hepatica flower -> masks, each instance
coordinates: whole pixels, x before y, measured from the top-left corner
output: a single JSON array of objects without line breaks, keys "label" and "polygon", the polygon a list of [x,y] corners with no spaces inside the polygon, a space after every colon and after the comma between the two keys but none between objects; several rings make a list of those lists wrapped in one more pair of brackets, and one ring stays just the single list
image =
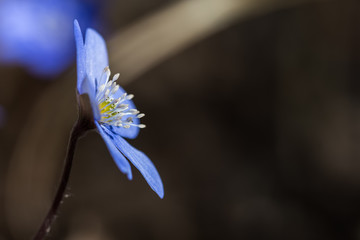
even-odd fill
[{"label": "hepatica flower", "polygon": [[93,121],[99,133],[102,137],[112,157],[120,170],[127,175],[128,179],[132,179],[131,167],[129,161],[140,171],[151,188],[163,199],[164,194],[163,185],[160,177],[155,167],[149,158],[142,152],[131,146],[124,138],[132,139],[137,137],[140,128],[144,128],[146,126],[140,123],[140,118],[145,115],[139,112],[132,101],[133,95],[125,92],[116,82],[120,74],[115,74],[112,78],[108,64],[108,59],[106,45],[104,40],[97,32],[92,29],[87,29],[84,43],[81,28],[75,19],[74,26],[74,30],[77,52],[77,90],[79,95],[87,94],[91,105]]},{"label": "hepatica flower", "polygon": [[55,218],[58,209],[63,199],[69,178],[74,154],[77,140],[88,130],[96,128],[102,137],[119,170],[126,174],[129,180],[133,179],[130,162],[140,171],[151,188],[157,193],[161,199],[164,195],[163,185],[160,177],[155,167],[149,158],[142,152],[131,146],[124,138],[132,139],[137,137],[140,128],[144,128],[146,126],[140,123],[140,118],[145,115],[138,111],[132,101],[133,95],[127,93],[115,82],[119,78],[119,74],[115,74],[112,78],[108,64],[108,59],[106,45],[104,39],[95,31],[87,28],[85,42],[80,27],[76,19],[74,22],[74,31],[77,54],[77,94],[79,106],[79,118],[72,130],[69,142],[68,148],[61,180],[52,204],[45,218],[35,236],[32,240],[40,240],[45,238],[46,234],[50,231],[51,225]]}]

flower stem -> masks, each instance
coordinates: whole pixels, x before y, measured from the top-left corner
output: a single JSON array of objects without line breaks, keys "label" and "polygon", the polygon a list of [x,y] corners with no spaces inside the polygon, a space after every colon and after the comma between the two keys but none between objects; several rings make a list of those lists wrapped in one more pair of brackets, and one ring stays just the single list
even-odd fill
[{"label": "flower stem", "polygon": [[87,131],[95,128],[92,109],[90,100],[88,94],[83,94],[81,95],[77,94],[78,105],[79,109],[79,117],[72,130],[68,145],[67,153],[65,158],[64,167],[60,183],[57,190],[54,200],[48,212],[39,229],[33,239],[34,240],[43,240],[50,231],[51,226],[56,216],[59,207],[62,202],[68,182],[70,175],[74,155],[77,142],[80,137]]},{"label": "flower stem", "polygon": [[68,182],[72,166],[73,159],[77,142],[78,140],[88,129],[85,123],[79,119],[75,124],[72,130],[68,145],[67,153],[65,158],[64,167],[60,183],[57,190],[54,200],[47,214],[35,236],[32,240],[40,240],[44,239],[49,232],[52,224],[56,216],[59,207],[62,202],[64,195]]}]

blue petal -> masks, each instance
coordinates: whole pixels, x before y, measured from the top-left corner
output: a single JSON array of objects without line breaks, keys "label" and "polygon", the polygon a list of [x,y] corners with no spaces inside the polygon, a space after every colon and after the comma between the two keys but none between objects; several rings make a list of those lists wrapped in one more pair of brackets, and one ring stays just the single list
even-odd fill
[{"label": "blue petal", "polygon": [[105,127],[103,127],[106,133],[112,138],[113,142],[118,149],[123,153],[141,173],[152,189],[158,194],[160,198],[164,198],[164,193],[163,184],[159,175],[155,167],[149,158],[142,152],[136,149],[129,144],[126,140],[110,131]]},{"label": "blue petal", "polygon": [[86,58],[85,62],[86,66],[86,72],[91,84],[94,86],[98,86],[100,85],[94,81],[99,81],[104,68],[108,66],[108,58],[106,45],[104,39],[95,30],[91,29],[87,29],[86,33],[85,44],[85,52]]},{"label": "blue petal", "polygon": [[126,129],[126,128],[109,125],[107,125],[108,129],[114,133],[115,134],[121,136],[125,138],[132,139],[136,138],[139,132],[139,128],[138,127],[130,126],[131,127]]},{"label": "blue petal", "polygon": [[[127,128],[113,126],[109,126],[110,130],[116,134],[126,138],[133,139],[137,137],[139,133],[140,129],[138,127],[130,126],[130,128],[126,129]],[[119,90],[113,95],[114,98],[118,98],[125,93],[125,90],[119,86]],[[132,100],[127,100],[123,103],[129,105],[129,109],[136,109],[136,107]],[[133,118],[133,123],[135,124],[139,124],[140,120],[133,115],[129,115],[135,118]]]},{"label": "blue petal", "polygon": [[86,68],[85,63],[86,57],[85,53],[84,42],[82,34],[81,29],[77,20],[74,20],[74,31],[75,39],[77,54],[77,89],[80,94],[84,94],[81,90],[82,83],[85,78],[86,74]]},{"label": "blue petal", "polygon": [[105,133],[101,125],[98,124],[100,123],[95,122],[96,125],[99,132],[106,144],[110,153],[121,172],[122,172],[125,174],[127,174],[128,179],[131,180],[132,178],[131,166],[127,160],[122,154],[116,147],[113,142],[113,141],[110,137],[110,136]]}]

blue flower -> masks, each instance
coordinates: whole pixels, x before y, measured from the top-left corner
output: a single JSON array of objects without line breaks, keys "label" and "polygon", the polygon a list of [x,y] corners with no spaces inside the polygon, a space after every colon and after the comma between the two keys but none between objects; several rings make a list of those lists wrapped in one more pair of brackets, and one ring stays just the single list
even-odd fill
[{"label": "blue flower", "polygon": [[93,120],[96,127],[106,144],[108,149],[119,169],[131,180],[132,176],[131,168],[129,161],[140,171],[151,188],[163,199],[164,194],[163,185],[160,177],[155,167],[149,158],[142,152],[131,146],[123,137],[131,139],[137,137],[140,128],[146,127],[138,120],[145,115],[138,111],[132,101],[133,95],[125,92],[116,82],[120,74],[115,74],[111,80],[110,76],[111,74],[108,65],[108,59],[106,45],[104,40],[97,32],[92,29],[87,29],[86,34],[85,43],[78,23],[76,19],[74,22],[74,30],[77,53],[77,90],[79,95],[88,94],[93,114]]},{"label": "blue flower", "polygon": [[75,58],[74,52],[75,48],[73,40],[73,34],[72,23],[74,18],[78,18],[88,26],[94,22],[95,16],[94,6],[81,0],[0,0],[0,62],[4,64],[15,64],[23,66],[31,73],[41,77],[49,77],[54,76],[62,72],[72,63]]}]

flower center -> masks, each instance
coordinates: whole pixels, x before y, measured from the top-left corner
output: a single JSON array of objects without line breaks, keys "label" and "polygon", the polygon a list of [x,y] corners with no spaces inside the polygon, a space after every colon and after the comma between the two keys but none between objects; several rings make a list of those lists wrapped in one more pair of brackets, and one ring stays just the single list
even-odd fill
[{"label": "flower center", "polygon": [[123,93],[120,97],[114,97],[119,95],[119,86],[116,82],[120,75],[116,73],[110,81],[110,75],[111,73],[109,67],[106,67],[103,72],[100,78],[100,83],[104,83],[98,87],[96,97],[101,117],[99,121],[103,124],[107,124],[119,127],[130,128],[131,125],[136,127],[143,128],[146,126],[144,124],[140,124],[134,123],[134,118],[142,118],[146,114],[141,113],[136,109],[129,109],[129,104],[126,102],[130,101],[135,96],[132,94]]}]

